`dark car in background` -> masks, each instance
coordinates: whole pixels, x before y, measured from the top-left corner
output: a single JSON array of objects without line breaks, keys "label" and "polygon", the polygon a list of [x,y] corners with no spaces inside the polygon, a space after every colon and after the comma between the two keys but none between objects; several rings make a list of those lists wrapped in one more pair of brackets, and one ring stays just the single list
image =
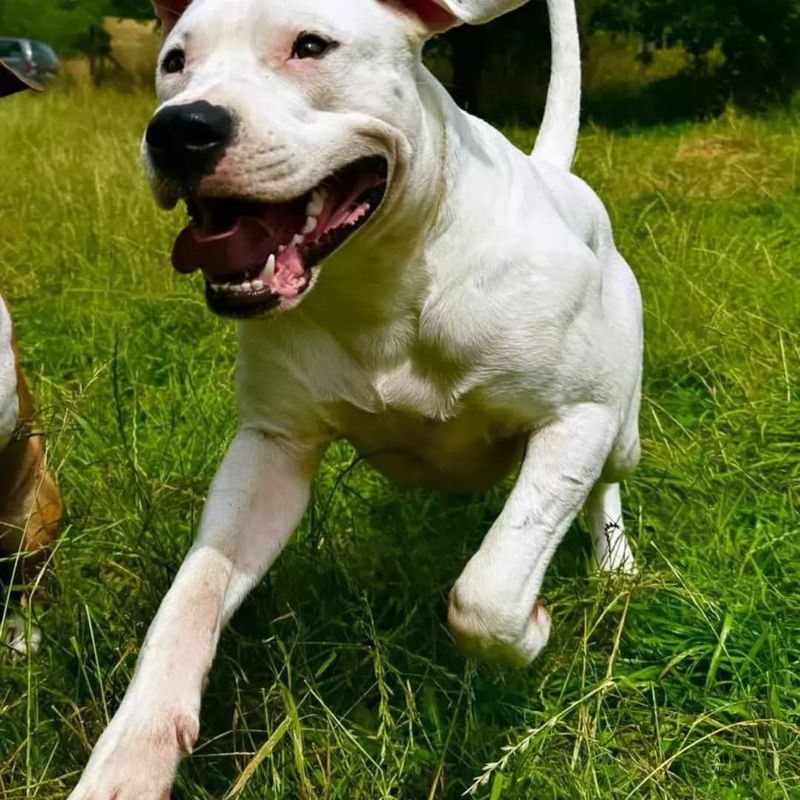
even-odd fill
[{"label": "dark car in background", "polygon": [[52,48],[41,42],[34,40],[20,38],[0,37],[0,58],[15,70],[25,77],[40,83],[44,83],[55,75],[59,70],[60,65],[58,58]]}]

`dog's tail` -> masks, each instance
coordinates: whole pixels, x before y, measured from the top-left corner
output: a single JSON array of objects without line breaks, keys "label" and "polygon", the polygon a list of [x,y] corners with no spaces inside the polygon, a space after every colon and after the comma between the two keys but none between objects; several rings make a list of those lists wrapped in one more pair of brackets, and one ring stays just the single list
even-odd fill
[{"label": "dog's tail", "polygon": [[582,82],[580,45],[575,0],[547,0],[551,31],[552,51],[551,75],[544,118],[532,157],[545,160],[565,169],[570,169],[575,155],[580,124],[581,86]]}]

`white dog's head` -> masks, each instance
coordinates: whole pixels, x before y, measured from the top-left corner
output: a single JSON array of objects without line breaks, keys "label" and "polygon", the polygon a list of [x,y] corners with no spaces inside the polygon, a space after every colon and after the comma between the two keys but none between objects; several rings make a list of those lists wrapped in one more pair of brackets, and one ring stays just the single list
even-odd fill
[{"label": "white dog's head", "polygon": [[181,273],[203,269],[210,308],[225,315],[252,316],[295,306],[314,282],[316,265],[351,241],[362,227],[377,224],[404,192],[422,131],[422,115],[417,85],[421,49],[426,37],[461,21],[480,22],[520,4],[523,0],[234,0],[159,0],[155,3],[166,32],[156,80],[162,105],[150,124],[144,143],[145,164],[160,202],[167,208],[184,199],[192,220],[176,241],[172,262]]}]

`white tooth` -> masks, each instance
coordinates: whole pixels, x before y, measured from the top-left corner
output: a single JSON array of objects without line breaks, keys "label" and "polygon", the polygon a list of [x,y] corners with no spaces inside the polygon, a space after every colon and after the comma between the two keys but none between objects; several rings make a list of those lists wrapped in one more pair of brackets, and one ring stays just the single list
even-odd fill
[{"label": "white tooth", "polygon": [[214,291],[218,292],[222,290],[222,285],[218,284],[212,284],[214,283],[210,284],[210,285],[213,291]]},{"label": "white tooth", "polygon": [[276,265],[276,258],[275,254],[271,254],[267,260],[263,271],[260,278],[266,283],[270,283],[274,277]]},{"label": "white tooth", "polygon": [[286,249],[286,246],[284,245],[280,245],[278,248],[278,254],[282,254]]},{"label": "white tooth", "polygon": [[307,219],[305,225],[303,229],[303,234],[309,234],[313,232],[316,228],[317,224],[317,217],[309,215]]},{"label": "white tooth", "polygon": [[[275,276],[275,254],[273,253],[267,260],[267,264],[264,264],[264,268],[259,276],[257,283],[260,283],[262,289],[270,284]],[[253,286],[255,286],[254,282]]]},{"label": "white tooth", "polygon": [[252,289],[258,292],[262,291],[265,287],[264,281],[257,279],[252,282]]},{"label": "white tooth", "polygon": [[292,242],[292,244],[296,245],[300,245],[304,244],[305,240],[305,236],[298,234],[297,234],[293,237]]},{"label": "white tooth", "polygon": [[241,284],[240,289],[241,292],[250,292],[252,289],[252,284],[248,281],[246,281]]},{"label": "white tooth", "polygon": [[315,190],[312,195],[307,207],[307,215],[317,217],[322,211],[324,207],[327,192],[324,190]]}]

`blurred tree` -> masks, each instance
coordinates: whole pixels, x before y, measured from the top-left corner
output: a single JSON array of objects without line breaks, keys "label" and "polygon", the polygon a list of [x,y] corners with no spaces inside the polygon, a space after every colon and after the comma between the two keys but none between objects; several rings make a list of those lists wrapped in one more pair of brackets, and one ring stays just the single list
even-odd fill
[{"label": "blurred tree", "polygon": [[137,19],[153,19],[155,15],[150,0],[0,0],[0,35],[28,37],[44,40],[61,52],[69,52],[74,50],[79,37],[85,37],[92,26],[102,26],[104,16]]},{"label": "blurred tree", "polygon": [[[640,59],[647,60],[656,49],[680,46],[689,54],[689,67],[680,80],[664,79],[665,91],[653,100],[660,109],[683,97],[684,103],[716,110],[728,97],[745,106],[788,101],[800,85],[800,0],[576,0],[584,33],[597,28],[641,37]],[[498,103],[513,109],[537,104],[546,84],[549,46],[546,0],[531,0],[524,7],[485,26],[458,28],[432,42],[431,50],[448,61],[451,68],[450,88],[459,103],[474,113],[497,112]],[[108,60],[97,47],[108,49],[96,31],[102,27],[105,16],[139,19],[153,19],[151,0],[0,0],[0,35],[29,36],[46,40],[63,54],[79,51]],[[724,62],[721,67],[708,56],[714,52],[721,54]]]},{"label": "blurred tree", "polygon": [[155,18],[153,7],[150,0],[108,0],[107,7],[107,15],[127,19],[150,20]]},{"label": "blurred tree", "polygon": [[60,52],[74,51],[76,38],[93,25],[101,24],[106,8],[107,0],[0,0],[0,33],[4,35],[36,38],[47,42]]},{"label": "blurred tree", "polygon": [[[451,92],[461,106],[476,114],[482,114],[480,84],[486,67],[493,63],[500,74],[506,73],[510,78],[520,71],[521,59],[529,59],[525,67],[531,71],[527,79],[542,84],[542,93],[546,85],[550,52],[549,25],[546,0],[531,0],[521,8],[486,25],[477,27],[461,26],[448,33],[439,45],[444,47],[449,55],[453,72]],[[597,8],[608,0],[577,0],[581,27],[587,26]]]},{"label": "blurred tree", "polygon": [[112,48],[112,37],[105,27],[98,25],[91,25],[86,31],[79,34],[74,43],[76,48],[88,58],[91,78],[96,85],[100,85],[107,77],[110,69],[122,70],[121,66],[114,56]]},{"label": "blurred tree", "polygon": [[605,0],[592,16],[592,25],[609,30],[639,33],[646,42],[645,54],[653,48],[682,46],[690,56],[690,70],[698,75],[706,71],[708,55],[717,47],[726,61],[717,72],[733,99],[746,105],[761,105],[767,102],[787,102],[800,85],[800,0]]},{"label": "blurred tree", "polygon": [[154,19],[154,13],[150,0],[0,0],[0,35],[28,37],[45,41],[63,55],[82,53],[88,57],[92,75],[96,82],[100,81],[109,67],[115,64],[111,50],[111,41],[103,26],[105,16],[139,19]]},{"label": "blurred tree", "polygon": [[519,58],[534,53],[538,59],[547,54],[549,39],[545,0],[533,0],[520,9],[483,26],[459,26],[440,39],[434,41],[433,47],[448,55],[452,68],[452,80],[449,89],[460,106],[475,114],[482,114],[481,82],[485,69],[490,62],[498,65],[500,72],[507,71],[511,76],[515,67],[519,68]]}]

